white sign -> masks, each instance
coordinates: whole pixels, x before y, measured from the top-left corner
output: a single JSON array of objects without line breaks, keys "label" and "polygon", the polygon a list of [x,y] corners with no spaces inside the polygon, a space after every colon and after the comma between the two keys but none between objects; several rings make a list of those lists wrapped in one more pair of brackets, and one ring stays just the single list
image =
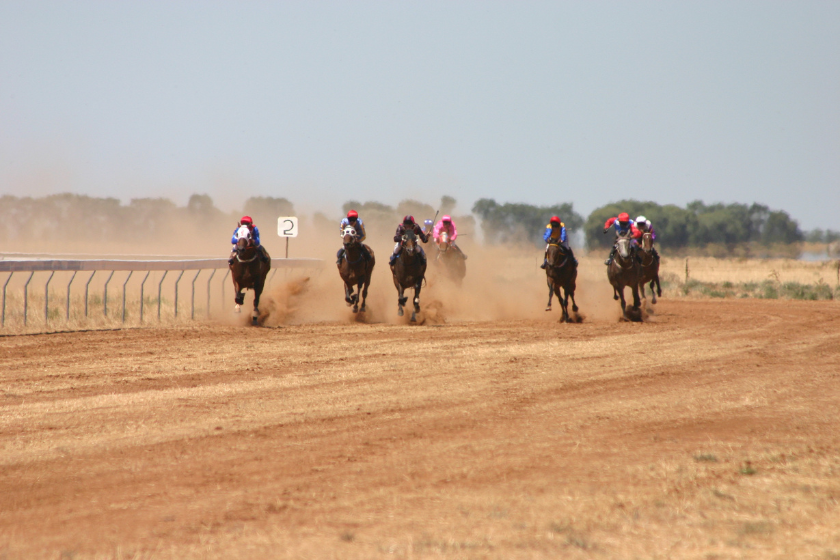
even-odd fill
[{"label": "white sign", "polygon": [[278,235],[281,237],[298,237],[298,217],[278,217]]}]

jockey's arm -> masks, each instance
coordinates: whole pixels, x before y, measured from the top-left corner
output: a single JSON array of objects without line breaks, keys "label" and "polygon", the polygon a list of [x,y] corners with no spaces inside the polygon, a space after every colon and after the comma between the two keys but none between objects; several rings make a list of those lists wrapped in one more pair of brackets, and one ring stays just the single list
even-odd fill
[{"label": "jockey's arm", "polygon": [[258,246],[260,245],[260,238],[259,229],[255,225],[253,228],[253,234],[254,238],[253,240],[255,245]]},{"label": "jockey's arm", "polygon": [[398,243],[400,243],[402,240],[403,229],[401,225],[397,227],[396,233],[394,237],[394,241]]},{"label": "jockey's arm", "polygon": [[547,226],[544,232],[543,239],[546,242],[548,242],[550,238],[551,232],[551,227]]},{"label": "jockey's arm", "polygon": [[610,227],[617,221],[617,217],[611,217],[606,221],[604,226],[604,230],[606,230]]},{"label": "jockey's arm", "polygon": [[567,239],[567,234],[565,226],[564,225],[561,229],[560,239],[561,243],[566,243]]},{"label": "jockey's arm", "polygon": [[635,224],[631,223],[630,230],[632,237],[632,238],[637,239],[642,237],[642,233]]},{"label": "jockey's arm", "polygon": [[235,245],[237,244],[237,234],[238,228],[234,230],[234,232],[231,241],[232,244]]},{"label": "jockey's arm", "polygon": [[366,232],[363,224],[360,219],[358,222],[357,231],[357,241],[361,243],[362,242],[366,239]]},{"label": "jockey's arm", "polygon": [[457,238],[458,234],[457,229],[454,222],[450,222],[451,226],[451,234],[450,239],[453,243]]}]

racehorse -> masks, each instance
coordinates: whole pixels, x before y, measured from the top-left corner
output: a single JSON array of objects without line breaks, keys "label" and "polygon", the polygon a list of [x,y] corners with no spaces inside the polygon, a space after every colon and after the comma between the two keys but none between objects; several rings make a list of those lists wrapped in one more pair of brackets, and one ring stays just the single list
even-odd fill
[{"label": "racehorse", "polygon": [[[362,250],[362,244],[358,242],[355,227],[348,225],[342,230],[342,237],[345,251],[341,262],[337,265],[339,273],[345,285],[345,300],[348,306],[353,306],[353,313],[357,313],[359,309],[359,303],[361,299],[361,312],[366,312],[366,298],[375,262],[373,250],[365,246],[370,255],[370,260],[365,260]],[[353,293],[355,286],[357,293]]]},{"label": "racehorse", "polygon": [[652,252],[653,246],[652,234],[649,231],[643,234],[641,246],[642,247],[641,258],[641,275],[639,283],[641,298],[646,300],[645,287],[646,283],[650,281],[650,289],[652,293],[652,304],[656,304],[657,300],[657,295],[661,297],[661,290],[659,278],[659,260],[655,258]]},{"label": "racehorse", "polygon": [[402,248],[391,269],[395,286],[398,292],[398,316],[404,316],[403,308],[406,304],[408,299],[404,294],[404,290],[414,288],[413,310],[411,316],[411,321],[416,323],[416,313],[420,311],[419,299],[426,268],[426,264],[420,254],[416,236],[413,230],[408,230],[402,236]]},{"label": "racehorse", "polygon": [[[558,244],[550,244],[547,253],[546,279],[549,291],[549,297],[546,311],[552,311],[552,298],[555,293],[561,305],[562,311],[561,322],[571,322],[568,312],[568,300],[571,296],[574,313],[578,311],[574,296],[576,286],[577,266],[572,258]],[[560,295],[562,286],[564,294]]]},{"label": "racehorse", "polygon": [[627,318],[624,290],[625,286],[631,287],[633,295],[633,311],[637,316],[639,312],[640,300],[638,286],[641,275],[641,268],[637,258],[636,251],[629,234],[619,234],[616,244],[617,251],[608,268],[608,278],[614,289],[614,300],[620,299],[623,315]]},{"label": "racehorse", "polygon": [[459,249],[453,246],[450,240],[449,232],[443,231],[440,236],[440,243],[437,245],[438,251],[435,261],[441,264],[446,275],[458,285],[461,285],[466,273],[466,266],[464,256]]},{"label": "racehorse", "polygon": [[259,314],[259,303],[261,294],[264,288],[266,277],[270,269],[270,258],[266,250],[267,262],[263,262],[258,259],[258,254],[248,226],[241,226],[236,231],[237,240],[234,260],[230,266],[231,276],[234,285],[235,301],[235,311],[239,313],[243,304],[246,290],[251,288],[254,292],[254,308],[252,314],[252,324],[257,326]]}]

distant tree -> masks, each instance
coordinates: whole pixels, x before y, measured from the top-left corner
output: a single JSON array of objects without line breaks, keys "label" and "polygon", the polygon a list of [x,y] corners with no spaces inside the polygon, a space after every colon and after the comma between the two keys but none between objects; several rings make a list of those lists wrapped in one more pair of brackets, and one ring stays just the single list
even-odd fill
[{"label": "distant tree", "polygon": [[533,243],[537,245],[543,244],[542,237],[544,229],[552,215],[559,215],[564,222],[569,233],[577,231],[583,225],[583,218],[574,211],[571,203],[566,203],[550,206],[540,207],[532,205],[511,203],[499,204],[493,199],[480,199],[474,204],[472,212],[479,217],[485,240],[491,243]]},{"label": "distant tree", "polygon": [[430,205],[415,200],[407,199],[400,202],[397,206],[396,210],[398,215],[404,216],[407,215],[413,215],[416,221],[422,225],[423,220],[433,218],[436,210]]},{"label": "distant tree", "polygon": [[198,218],[217,218],[222,212],[216,208],[210,196],[205,194],[193,194],[189,199],[186,209],[189,215]]},{"label": "distant tree", "polygon": [[442,215],[446,215],[447,214],[451,215],[453,211],[457,204],[456,199],[450,196],[445,195],[441,199],[439,208]]}]

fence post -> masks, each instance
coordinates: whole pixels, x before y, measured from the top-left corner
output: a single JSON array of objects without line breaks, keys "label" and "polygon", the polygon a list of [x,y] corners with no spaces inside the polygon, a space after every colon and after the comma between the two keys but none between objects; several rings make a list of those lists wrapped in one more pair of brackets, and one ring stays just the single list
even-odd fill
[{"label": "fence post", "polygon": [[112,278],[114,274],[114,271],[111,271],[111,273],[105,283],[104,288],[104,298],[103,296],[104,304],[104,316],[107,317],[107,293],[108,285]]},{"label": "fence post", "polygon": [[28,286],[31,280],[34,275],[34,271],[32,271],[28,279],[25,284],[24,289],[24,326],[28,325],[27,324],[28,316]]},{"label": "fence post", "polygon": [[147,273],[144,278],[141,284],[140,303],[140,324],[142,324],[143,320],[144,296],[144,285],[149,276],[151,271],[147,271]]},{"label": "fence post", "polygon": [[126,287],[128,282],[130,278],[134,271],[130,271],[123,285],[122,311],[122,323],[125,323],[126,313]]},{"label": "fence post", "polygon": [[69,321],[70,311],[70,307],[71,285],[78,271],[74,271],[69,282],[68,283],[67,287],[66,310],[66,320]]},{"label": "fence post", "polygon": [[206,313],[208,320],[211,316],[210,307],[211,302],[210,298],[211,282],[214,275],[217,269],[212,269],[210,276],[208,279],[207,288],[207,308]]},{"label": "fence post", "polygon": [[229,267],[225,275],[222,280],[222,287],[221,285],[222,291],[222,304],[224,307],[224,291],[225,281],[230,273]]},{"label": "fence post", "polygon": [[179,275],[175,282],[175,287],[174,296],[175,294],[174,305],[175,307],[174,314],[177,319],[178,313],[178,284],[183,275],[185,271],[182,269]]},{"label": "fence post", "polygon": [[191,320],[194,320],[195,298],[195,283],[197,279],[201,272],[201,269],[199,269],[192,281],[191,302]]},{"label": "fence post", "polygon": [[45,326],[48,322],[48,312],[49,290],[49,285],[54,275],[55,271],[51,271],[51,273],[46,283],[45,288],[45,305],[44,310],[45,322]]},{"label": "fence post", "polygon": [[88,280],[85,287],[85,317],[88,317],[88,313],[89,285],[96,272],[96,270],[94,270]]},{"label": "fence post", "polygon": [[6,281],[3,286],[3,290],[2,313],[2,326],[5,326],[6,298],[6,292],[7,286],[14,272],[12,271],[9,275]]},{"label": "fence post", "polygon": [[158,308],[157,310],[158,320],[160,323],[161,317],[161,294],[162,284],[169,270],[163,272],[163,274],[159,283],[158,292]]}]

